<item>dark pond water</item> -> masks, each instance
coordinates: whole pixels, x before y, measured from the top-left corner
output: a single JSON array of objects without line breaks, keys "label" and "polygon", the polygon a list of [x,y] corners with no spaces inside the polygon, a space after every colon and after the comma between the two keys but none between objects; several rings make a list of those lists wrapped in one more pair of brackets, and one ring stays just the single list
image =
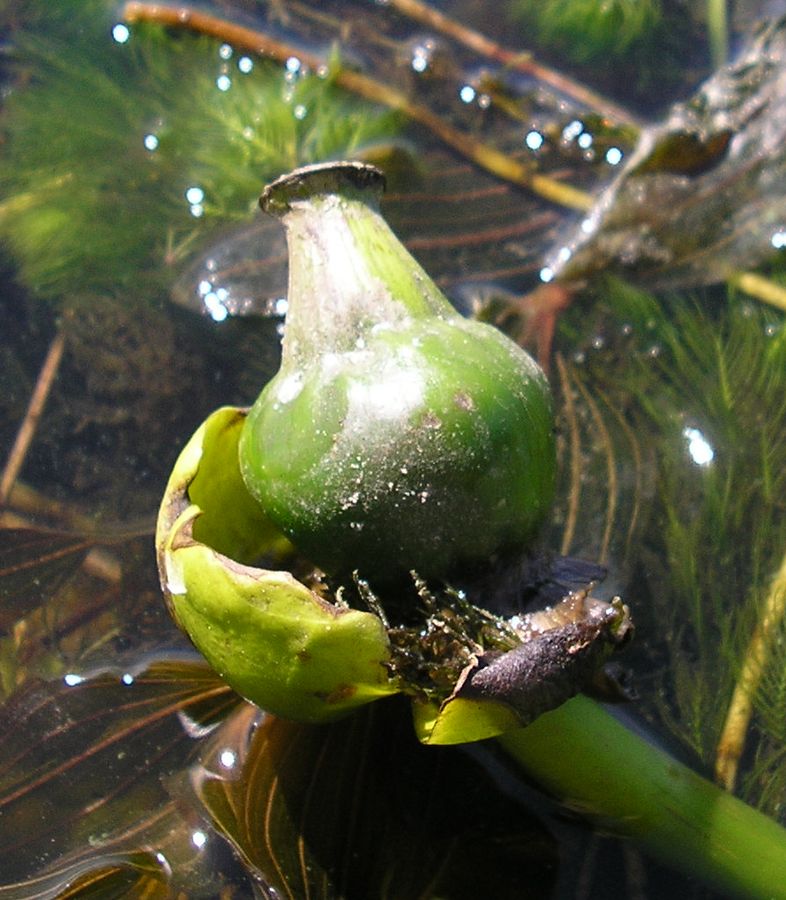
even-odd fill
[{"label": "dark pond water", "polygon": [[[757,25],[784,13],[780,3],[729,3],[728,36],[706,18],[725,4],[650,0],[636,4],[570,0],[438,3],[449,24],[397,2],[216,0],[170,18],[157,7],[92,0],[2,4],[3,88],[0,153],[0,441],[4,459],[0,519],[0,898],[75,896],[304,897],[710,897],[709,889],[589,825],[543,794],[488,742],[462,749],[419,747],[405,702],[395,698],[324,729],[278,721],[243,702],[204,664],[172,622],[160,594],[153,541],[156,511],[177,454],[204,417],[221,405],[248,405],[276,370],[286,302],[286,248],[280,228],[255,208],[263,184],[300,164],[344,157],[375,162],[389,175],[383,212],[406,245],[461,310],[499,324],[547,364],[557,412],[559,492],[543,548],[601,563],[609,572],[598,596],[622,595],[636,622],[637,638],[618,660],[631,672],[638,699],[617,708],[626,722],[711,778],[721,768],[736,794],[777,821],[786,820],[786,634],[782,561],[786,548],[786,338],[782,311],[786,210],[783,206],[781,27],[766,48],[751,43]],[[636,154],[649,122],[669,122],[639,170],[664,180],[633,187],[605,221],[594,202]],[[759,74],[712,83],[685,129],[668,112],[710,77],[725,50]],[[622,221],[625,240],[604,244],[603,262],[560,278],[578,240]],[[729,758],[717,755],[731,709],[743,717]],[[670,246],[655,275],[645,252],[652,232]]]}]

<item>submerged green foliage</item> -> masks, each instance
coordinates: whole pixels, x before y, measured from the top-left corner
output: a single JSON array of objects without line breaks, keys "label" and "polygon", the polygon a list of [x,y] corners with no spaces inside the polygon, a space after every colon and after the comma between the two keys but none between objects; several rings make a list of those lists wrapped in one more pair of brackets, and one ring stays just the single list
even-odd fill
[{"label": "submerged green foliage", "polygon": [[[12,40],[18,79],[4,109],[2,164],[0,168],[0,236],[10,244],[26,285],[41,295],[138,287],[141,276],[158,274],[160,264],[176,262],[212,224],[250,216],[263,183],[299,163],[355,154],[360,146],[391,136],[397,126],[391,114],[349,96],[316,73],[291,72],[269,61],[244,57],[214,41],[146,26],[134,28],[125,44],[112,39],[111,5],[105,2],[66,0],[37,33],[17,32]],[[185,197],[189,187],[199,191]]]},{"label": "submerged green foliage", "polygon": [[569,62],[583,69],[583,78],[644,109],[660,106],[674,90],[684,85],[686,68],[705,64],[704,58],[706,37],[687,6],[677,0],[508,0],[508,14],[520,30],[520,42],[528,47],[536,42],[538,51],[552,56],[560,69]]},{"label": "submerged green foliage", "polygon": [[[711,766],[729,703],[773,577],[786,553],[786,328],[777,313],[732,298],[718,310],[710,301],[679,297],[664,301],[609,281],[606,298],[613,320],[611,348],[587,358],[588,384],[615,396],[640,444],[653,487],[650,515],[635,543],[631,582],[625,597],[634,606],[640,634],[659,673],[660,694],[652,711]],[[769,642],[769,656],[756,698],[753,728],[746,746],[756,748],[743,788],[747,798],[782,817],[786,793],[786,767],[782,762],[786,732],[786,625],[780,622]]]},{"label": "submerged green foliage", "polygon": [[538,37],[543,43],[554,45],[565,51],[574,61],[585,62],[597,59],[609,54],[616,56],[623,55],[633,46],[650,37],[662,20],[661,0],[535,0],[518,0],[516,6],[520,15],[534,18]]}]

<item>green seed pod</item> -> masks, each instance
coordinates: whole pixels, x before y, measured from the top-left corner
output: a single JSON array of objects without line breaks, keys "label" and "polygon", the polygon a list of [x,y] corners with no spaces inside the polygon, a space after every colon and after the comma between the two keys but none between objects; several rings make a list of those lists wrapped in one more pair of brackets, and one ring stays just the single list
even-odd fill
[{"label": "green seed pod", "polygon": [[356,569],[375,584],[394,583],[414,569],[425,578],[443,579],[477,573],[496,560],[517,553],[532,542],[551,504],[555,472],[552,408],[546,378],[528,354],[493,327],[462,318],[396,238],[377,210],[384,179],[376,168],[354,162],[305,167],[275,182],[264,191],[260,205],[283,220],[289,245],[289,303],[280,370],[260,394],[244,425],[239,448],[240,469],[248,490],[291,543],[331,575],[346,576]]}]

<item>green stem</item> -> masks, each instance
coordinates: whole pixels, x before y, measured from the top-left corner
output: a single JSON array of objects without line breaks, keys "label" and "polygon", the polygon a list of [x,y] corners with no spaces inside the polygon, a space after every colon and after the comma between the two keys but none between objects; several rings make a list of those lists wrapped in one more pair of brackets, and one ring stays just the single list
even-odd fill
[{"label": "green stem", "polygon": [[713,66],[717,69],[726,64],[728,49],[728,17],[726,0],[707,0],[706,12]]},{"label": "green stem", "polygon": [[528,727],[509,732],[498,739],[503,747],[539,785],[608,831],[632,839],[661,860],[729,894],[758,900],[786,898],[786,831],[775,822],[724,791],[628,730],[594,701],[580,695],[554,711],[545,714]]}]

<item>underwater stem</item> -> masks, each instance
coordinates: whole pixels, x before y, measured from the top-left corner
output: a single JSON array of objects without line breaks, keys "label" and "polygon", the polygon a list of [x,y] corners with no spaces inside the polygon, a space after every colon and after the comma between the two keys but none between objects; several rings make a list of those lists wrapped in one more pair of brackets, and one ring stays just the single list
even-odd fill
[{"label": "underwater stem", "polygon": [[564,404],[565,415],[568,421],[568,428],[570,452],[570,487],[562,539],[561,553],[564,557],[569,554],[576,528],[580,498],[581,486],[581,442],[570,377],[567,366],[561,353],[556,353],[556,359]]},{"label": "underwater stem", "polygon": [[[340,69],[330,74],[336,84],[367,99],[384,105],[425,126],[443,142],[481,168],[502,179],[526,188],[550,202],[577,210],[588,210],[593,204],[593,195],[544,175],[534,172],[532,167],[454,127],[424,106],[413,103],[401,92],[356,71]],[[143,21],[155,22],[171,27],[187,28],[219,39],[249,52],[270,57],[282,62],[296,55],[306,67],[316,70],[324,68],[325,62],[314,54],[277,40],[263,33],[184,6],[170,7],[144,2],[127,2],[123,10],[123,18],[131,24]]]},{"label": "underwater stem", "polygon": [[754,272],[735,272],[728,279],[729,284],[757,299],[781,310],[786,310],[786,289],[772,280]]},{"label": "underwater stem", "polygon": [[5,198],[0,204],[0,224],[4,224],[12,218],[25,212],[40,202],[40,197],[45,196],[50,192],[58,189],[74,178],[71,172],[48,180],[38,185],[35,191],[25,191]]},{"label": "underwater stem", "polygon": [[775,900],[786,897],[786,831],[766,816],[733,797],[626,728],[598,704],[581,694],[555,710],[543,715],[527,728],[515,730],[498,738],[501,745],[534,780],[568,806],[581,813],[605,830],[632,839],[659,859],[725,892],[740,897]]},{"label": "underwater stem", "polygon": [[617,476],[618,468],[615,456],[614,445],[597,404],[589,390],[574,371],[574,380],[590,412],[598,442],[603,446],[606,459],[607,482],[606,483],[607,507],[604,530],[597,558],[598,563],[605,566],[608,562],[608,553],[616,517],[617,506],[619,497],[619,488]]},{"label": "underwater stem", "polygon": [[727,62],[728,50],[728,13],[726,0],[707,0],[706,14],[711,50],[712,62],[715,69],[719,68]]},{"label": "underwater stem", "polygon": [[[643,464],[641,448],[634,429],[627,421],[623,413],[596,384],[593,389],[595,394],[605,405],[616,421],[628,442],[633,463],[634,479],[634,484],[632,506],[629,513],[626,517],[626,524],[627,530],[625,542],[625,558],[629,555],[633,539],[637,527],[641,509],[641,501],[643,490]],[[609,544],[611,540],[611,533],[609,529]],[[608,521],[613,522],[610,516]]]},{"label": "underwater stem", "polygon": [[736,781],[737,771],[753,709],[753,701],[766,665],[774,632],[780,624],[786,612],[786,556],[784,556],[779,569],[772,581],[761,616],[748,646],[737,683],[728,710],[716,753],[715,768],[716,779],[729,791],[733,790]]}]

